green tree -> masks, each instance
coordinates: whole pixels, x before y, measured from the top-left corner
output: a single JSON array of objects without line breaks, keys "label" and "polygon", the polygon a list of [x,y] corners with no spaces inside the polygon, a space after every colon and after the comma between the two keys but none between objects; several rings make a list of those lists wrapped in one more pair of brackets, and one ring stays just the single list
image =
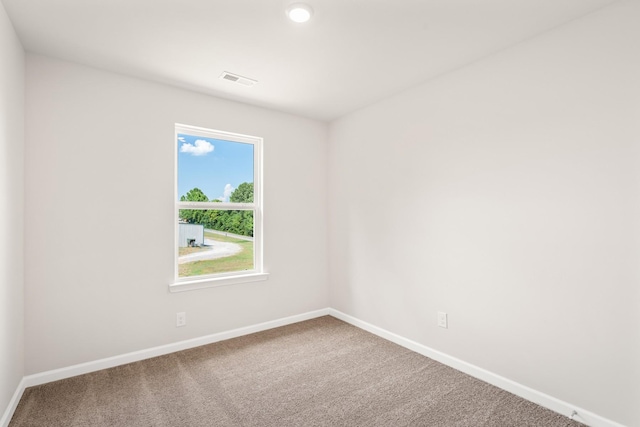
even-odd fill
[{"label": "green tree", "polygon": [[253,211],[242,211],[241,216],[242,214],[242,218],[241,225],[242,229],[239,234],[249,236],[253,236],[254,229],[253,226]]},{"label": "green tree", "polygon": [[244,182],[235,189],[230,196],[230,202],[237,203],[252,203],[253,201],[254,192],[253,183]]},{"label": "green tree", "polygon": [[[179,212],[180,219],[185,221],[189,223],[200,224],[204,224],[206,217],[206,211],[200,210],[184,209]],[[181,196],[180,201],[201,202],[208,202],[209,200],[207,196],[198,188],[194,188],[189,190],[186,195]]]},{"label": "green tree", "polygon": [[186,195],[183,195],[180,199],[180,201],[185,201],[204,202],[208,202],[209,200],[207,196],[200,189],[196,187],[188,191]]},{"label": "green tree", "polygon": [[[253,236],[253,211],[247,210],[213,210],[181,209],[179,213],[180,219],[189,223],[197,224],[201,224],[210,229],[248,236]],[[254,193],[253,183],[246,182],[239,185],[231,194],[229,200],[233,203],[252,203]],[[200,202],[220,202],[220,199],[209,200],[207,196],[198,188],[194,188],[181,197],[179,201]]]},{"label": "green tree", "polygon": [[[253,236],[253,211],[230,211],[226,226],[227,226],[229,232],[240,235]],[[230,196],[230,202],[237,203],[252,203],[254,200],[254,188],[253,183],[244,182],[237,187]]]}]

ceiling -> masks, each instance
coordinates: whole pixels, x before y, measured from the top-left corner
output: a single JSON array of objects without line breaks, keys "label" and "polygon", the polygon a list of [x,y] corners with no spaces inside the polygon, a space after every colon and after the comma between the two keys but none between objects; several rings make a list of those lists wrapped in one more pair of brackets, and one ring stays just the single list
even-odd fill
[{"label": "ceiling", "polygon": [[[1,0],[26,50],[218,96],[321,120],[328,121],[467,64],[606,6],[617,0],[307,0],[316,13],[306,25],[289,22],[284,11],[293,0]],[[219,78],[223,70],[258,80],[257,86],[246,87]]]}]

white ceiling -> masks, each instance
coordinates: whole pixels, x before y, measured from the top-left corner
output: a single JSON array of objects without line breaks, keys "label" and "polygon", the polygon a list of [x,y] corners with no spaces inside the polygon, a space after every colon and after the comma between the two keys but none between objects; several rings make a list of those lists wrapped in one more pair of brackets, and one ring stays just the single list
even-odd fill
[{"label": "white ceiling", "polygon": [[[143,78],[170,84],[225,98],[328,121],[527,39],[610,4],[617,0],[308,0],[316,13],[308,24],[296,24],[287,20],[284,11],[293,0],[1,0],[26,50]],[[255,87],[240,86],[218,78],[223,70],[258,80]]]}]

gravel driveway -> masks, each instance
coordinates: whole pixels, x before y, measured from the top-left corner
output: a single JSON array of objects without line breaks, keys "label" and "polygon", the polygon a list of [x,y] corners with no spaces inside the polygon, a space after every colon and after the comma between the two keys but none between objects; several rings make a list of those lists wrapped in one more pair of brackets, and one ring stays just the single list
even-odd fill
[{"label": "gravel driveway", "polygon": [[178,257],[178,264],[182,264],[196,261],[217,259],[234,255],[242,251],[242,247],[235,243],[226,242],[222,242],[210,239],[204,239],[204,245],[206,250],[201,251]]}]

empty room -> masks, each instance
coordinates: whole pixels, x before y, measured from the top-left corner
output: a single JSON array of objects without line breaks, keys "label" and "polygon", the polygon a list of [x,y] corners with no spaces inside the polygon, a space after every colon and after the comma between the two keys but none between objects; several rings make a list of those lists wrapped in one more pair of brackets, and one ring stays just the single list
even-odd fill
[{"label": "empty room", "polygon": [[0,427],[81,426],[448,426],[640,427],[640,0],[111,0],[0,0]]}]

